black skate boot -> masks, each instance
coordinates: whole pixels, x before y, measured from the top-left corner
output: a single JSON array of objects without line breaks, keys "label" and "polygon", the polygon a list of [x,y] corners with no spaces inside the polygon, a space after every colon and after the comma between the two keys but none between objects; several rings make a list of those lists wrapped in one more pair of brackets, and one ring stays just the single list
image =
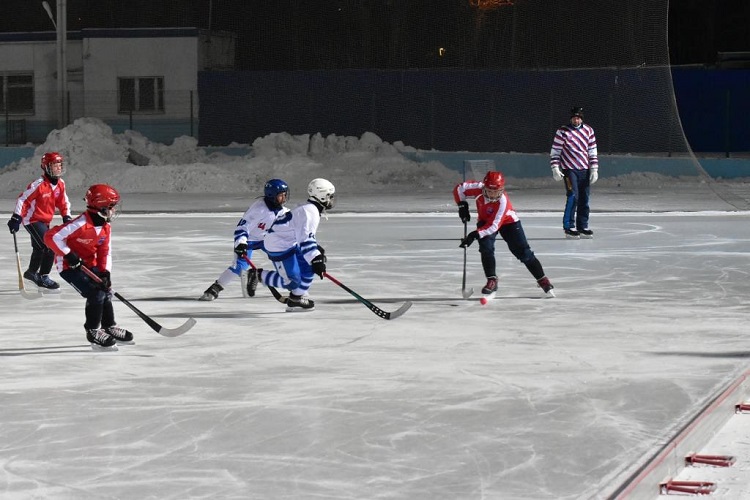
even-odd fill
[{"label": "black skate boot", "polygon": [[223,291],[223,287],[216,281],[208,288],[198,300],[203,301],[212,301],[218,298],[220,292]]},{"label": "black skate boot", "polygon": [[286,311],[289,312],[303,312],[310,311],[314,309],[314,301],[305,296],[301,296],[290,293],[286,301],[287,308]]},{"label": "black skate boot", "polygon": [[254,297],[258,284],[258,277],[260,273],[261,269],[250,269],[248,272],[248,279],[246,289],[249,297]]},{"label": "black skate boot", "polygon": [[544,291],[546,298],[555,298],[554,290],[553,292],[554,287],[546,276],[545,276],[537,280],[538,286]]},{"label": "black skate boot", "polygon": [[498,281],[497,276],[489,277],[486,285],[482,288],[481,292],[486,295],[494,293],[497,291],[498,285],[497,286]]},{"label": "black skate boot", "polygon": [[37,273],[29,270],[26,270],[23,275],[24,279],[25,279],[32,282],[36,285],[38,285],[39,279],[39,277]]},{"label": "black skate boot", "polygon": [[52,290],[56,290],[60,288],[59,284],[51,279],[50,279],[48,275],[37,275],[38,277],[37,285],[42,288]]},{"label": "black skate boot", "polygon": [[588,229],[580,229],[579,231],[581,240],[582,239],[593,239],[593,231],[587,228]]},{"label": "black skate boot", "polygon": [[580,236],[581,237],[579,232],[573,229],[564,229],[564,231],[566,239],[580,239]]},{"label": "black skate boot", "polygon": [[134,338],[133,334],[129,331],[114,325],[105,329],[106,333],[115,339],[118,344],[134,344]]},{"label": "black skate boot", "polygon": [[86,338],[91,344],[92,349],[97,350],[103,350],[116,351],[117,349],[115,338],[106,333],[103,329],[98,328],[96,329],[86,329]]}]

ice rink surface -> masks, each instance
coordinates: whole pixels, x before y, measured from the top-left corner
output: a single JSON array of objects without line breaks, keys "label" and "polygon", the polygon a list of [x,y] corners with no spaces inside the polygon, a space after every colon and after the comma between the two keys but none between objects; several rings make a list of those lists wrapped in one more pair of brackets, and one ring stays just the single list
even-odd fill
[{"label": "ice rink surface", "polygon": [[[126,213],[113,223],[114,288],[165,327],[176,327],[192,316],[199,323],[177,339],[160,337],[120,302],[114,304],[118,323],[136,333],[136,344],[112,353],[94,353],[84,339],[83,300],[64,282],[61,294],[30,302],[18,294],[12,240],[6,232],[2,254],[0,354],[4,374],[0,380],[0,494],[3,498],[98,499],[562,499],[605,498],[730,381],[746,370],[750,351],[747,336],[750,233],[747,212],[723,212],[719,201],[689,212],[648,212],[643,199],[615,213],[613,198],[593,198],[593,240],[564,240],[560,226],[562,194],[552,197],[512,196],[530,243],[556,288],[557,299],[546,299],[527,270],[497,240],[500,292],[486,307],[477,302],[484,280],[475,243],[468,251],[468,284],[478,292],[470,301],[461,299],[462,253],[457,244],[463,229],[447,196],[428,200],[426,213],[416,213],[402,200],[369,209],[368,200],[347,200],[322,223],[317,237],[327,251],[329,273],[385,310],[395,310],[407,299],[415,304],[404,316],[389,322],[378,317],[332,282],[316,280],[311,291],[316,311],[290,314],[262,288],[255,298],[242,298],[239,280],[213,303],[196,300],[230,262],[232,230],[249,200],[222,207],[197,203],[202,213],[191,213],[185,202],[171,204],[168,213],[137,214],[159,200],[125,198]],[[18,233],[24,265],[29,255],[28,235]],[[269,262],[256,253],[255,264],[265,268]]]}]

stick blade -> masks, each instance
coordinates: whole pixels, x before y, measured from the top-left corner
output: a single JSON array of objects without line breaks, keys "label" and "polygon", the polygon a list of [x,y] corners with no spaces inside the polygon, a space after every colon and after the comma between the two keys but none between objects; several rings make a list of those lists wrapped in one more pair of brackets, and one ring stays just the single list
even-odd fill
[{"label": "stick blade", "polygon": [[462,291],[462,295],[464,299],[468,299],[469,298],[473,295],[474,291],[473,287],[469,289],[463,289]]},{"label": "stick blade", "polygon": [[35,293],[29,291],[24,288],[26,287],[18,289],[20,293],[25,299],[32,300],[38,299],[43,297],[43,293],[39,290]]},{"label": "stick blade", "polygon": [[156,329],[157,333],[165,337],[176,337],[181,335],[185,333],[191,329],[198,322],[193,318],[189,318],[184,324],[176,328],[172,329],[161,327],[157,330]]},{"label": "stick blade", "polygon": [[391,320],[399,317],[409,310],[413,304],[411,301],[406,301],[400,308],[395,311],[387,313],[385,319]]}]

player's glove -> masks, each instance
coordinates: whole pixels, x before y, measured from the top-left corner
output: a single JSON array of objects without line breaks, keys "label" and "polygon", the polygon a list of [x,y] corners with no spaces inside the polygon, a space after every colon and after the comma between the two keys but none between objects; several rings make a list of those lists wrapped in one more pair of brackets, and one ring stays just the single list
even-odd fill
[{"label": "player's glove", "polygon": [[101,271],[95,270],[95,274],[99,277],[101,281],[100,283],[96,283],[99,288],[107,292],[111,287],[111,276],[110,271],[105,270]]},{"label": "player's glove", "polygon": [[552,168],[551,166],[553,179],[556,181],[560,181],[563,179],[563,175],[561,170],[559,166],[553,166]]},{"label": "player's glove", "polygon": [[322,253],[311,260],[311,265],[313,272],[317,275],[322,279],[323,275],[326,271],[326,262],[327,258]]},{"label": "player's glove", "polygon": [[73,218],[69,215],[64,215],[66,216],[62,216],[62,219],[63,223],[67,223],[71,221],[72,219]]},{"label": "player's glove", "polygon": [[242,258],[246,257],[248,248],[248,245],[245,243],[240,243],[234,248],[234,252],[238,257]]},{"label": "player's glove", "polygon": [[82,265],[82,261],[78,255],[71,251],[67,254],[63,256],[70,269],[78,269]]},{"label": "player's glove", "polygon": [[14,234],[19,231],[22,219],[20,215],[13,213],[7,224],[9,228],[11,234]]},{"label": "player's glove", "polygon": [[471,231],[466,237],[462,239],[460,244],[460,248],[465,248],[470,246],[475,240],[479,239],[479,235],[478,231],[474,230],[476,231]]},{"label": "player's glove", "polygon": [[317,244],[317,248],[320,253],[324,255],[326,254],[325,250],[322,246],[318,245]]},{"label": "player's glove", "polygon": [[466,201],[462,201],[458,203],[458,214],[460,219],[462,223],[468,223],[471,219],[468,203]]},{"label": "player's glove", "polygon": [[593,169],[591,170],[590,171],[589,182],[592,186],[598,179],[598,169]]}]

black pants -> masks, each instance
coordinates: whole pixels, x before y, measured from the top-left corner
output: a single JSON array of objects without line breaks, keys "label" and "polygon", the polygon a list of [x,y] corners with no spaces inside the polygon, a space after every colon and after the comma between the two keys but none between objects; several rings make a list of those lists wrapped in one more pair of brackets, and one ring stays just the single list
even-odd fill
[{"label": "black pants", "polygon": [[34,222],[25,226],[31,237],[32,252],[29,261],[28,271],[42,275],[46,275],[50,273],[53,263],[54,257],[54,253],[48,248],[44,242],[44,236],[49,229],[49,224],[41,222]]},{"label": "black pants", "polygon": [[84,326],[87,329],[105,328],[116,325],[115,320],[112,302],[112,292],[103,290],[87,275],[79,269],[66,269],[60,273],[62,278],[78,291],[80,295],[87,299],[85,309],[86,320]]},{"label": "black pants", "polygon": [[520,261],[524,264],[536,280],[541,279],[544,275],[543,267],[532,251],[529,245],[522,226],[521,222],[519,221],[513,223],[502,225],[497,233],[479,239],[479,250],[484,271],[486,277],[496,276],[495,241],[498,234],[503,238],[512,254]]}]

